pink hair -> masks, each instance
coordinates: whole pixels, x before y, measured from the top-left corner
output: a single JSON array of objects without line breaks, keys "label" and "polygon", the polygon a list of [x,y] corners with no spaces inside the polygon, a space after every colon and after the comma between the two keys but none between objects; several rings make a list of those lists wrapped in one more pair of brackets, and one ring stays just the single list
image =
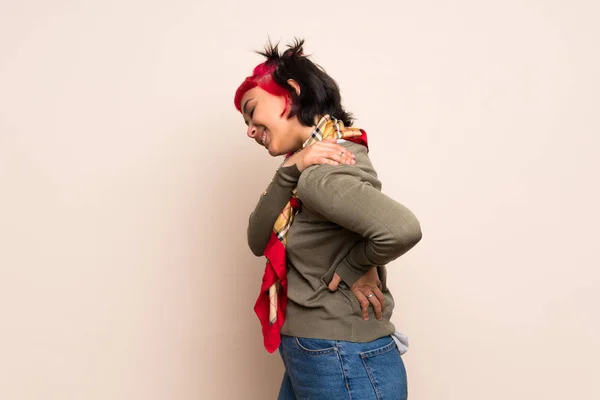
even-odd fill
[{"label": "pink hair", "polygon": [[288,90],[280,85],[274,80],[273,75],[278,64],[267,61],[256,66],[253,71],[252,75],[247,77],[238,88],[235,93],[234,102],[236,109],[240,112],[242,112],[241,106],[241,101],[246,92],[256,87],[259,87],[272,95],[285,97],[286,105],[283,114],[287,110],[289,103]]}]

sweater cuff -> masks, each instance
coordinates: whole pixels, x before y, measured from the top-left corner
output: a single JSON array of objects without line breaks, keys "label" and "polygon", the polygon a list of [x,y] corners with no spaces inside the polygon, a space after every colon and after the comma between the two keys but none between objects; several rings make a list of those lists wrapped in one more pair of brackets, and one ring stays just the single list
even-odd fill
[{"label": "sweater cuff", "polygon": [[277,171],[274,178],[274,182],[280,186],[285,187],[296,187],[301,174],[296,164],[290,166],[280,167]]},{"label": "sweater cuff", "polygon": [[340,277],[348,286],[348,287],[352,287],[356,281],[363,277],[368,271],[368,270],[365,271],[359,268],[354,267],[348,262],[347,257],[340,262],[335,271]]}]

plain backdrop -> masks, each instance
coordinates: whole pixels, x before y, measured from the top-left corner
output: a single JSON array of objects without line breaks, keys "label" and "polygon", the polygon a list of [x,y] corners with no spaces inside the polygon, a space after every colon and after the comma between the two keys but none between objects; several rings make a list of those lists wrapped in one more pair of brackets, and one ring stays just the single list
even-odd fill
[{"label": "plain backdrop", "polygon": [[305,50],[339,82],[345,106],[370,135],[371,157],[382,179],[384,192],[411,208],[421,221],[425,239],[411,252],[389,265],[389,278],[397,303],[394,322],[411,340],[406,359],[411,400],[599,399],[600,334],[599,181],[600,6],[595,0],[418,1],[278,1],[106,0],[0,1],[0,398],[4,400],[110,400],[275,399],[282,372],[280,358],[263,350],[259,324],[252,310],[264,263],[248,251],[245,235],[247,217],[280,162],[247,138],[243,121],[232,105],[235,88],[262,58],[252,52],[270,38],[289,43],[295,36],[307,38]]}]

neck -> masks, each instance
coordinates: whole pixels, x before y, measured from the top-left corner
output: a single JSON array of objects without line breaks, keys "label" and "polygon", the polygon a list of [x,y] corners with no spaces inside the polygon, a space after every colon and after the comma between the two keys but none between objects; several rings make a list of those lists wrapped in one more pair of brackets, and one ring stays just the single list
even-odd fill
[{"label": "neck", "polygon": [[309,139],[311,135],[315,128],[315,126],[303,126],[299,133],[299,139],[300,143],[299,144],[299,149],[303,145],[305,141]]},{"label": "neck", "polygon": [[322,115],[316,115],[312,126],[302,126],[302,129],[300,135],[302,141],[301,145],[307,140],[311,137],[311,135],[315,129],[316,127],[323,117]]},{"label": "neck", "polygon": [[318,123],[322,117],[320,116],[315,116],[314,122],[312,126],[306,126],[299,124],[296,137],[297,137],[296,150],[300,150],[306,141],[310,138]]}]

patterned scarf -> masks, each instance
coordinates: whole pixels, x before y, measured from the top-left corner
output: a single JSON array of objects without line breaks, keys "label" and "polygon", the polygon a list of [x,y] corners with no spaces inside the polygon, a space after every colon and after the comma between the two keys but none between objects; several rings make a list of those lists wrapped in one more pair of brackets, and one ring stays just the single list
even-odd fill
[{"label": "patterned scarf", "polygon": [[[301,203],[297,196],[297,189],[294,188],[291,198],[282,211],[275,223],[271,237],[265,248],[264,254],[267,259],[259,296],[254,307],[255,312],[261,322],[265,348],[271,353],[278,348],[281,340],[280,333],[285,317],[287,302],[286,249],[286,238],[295,216],[301,210]],[[343,139],[361,144],[368,148],[367,135],[363,130],[351,127],[345,127],[342,121],[326,115],[318,122],[309,139],[303,144],[303,148],[322,140],[331,139]]]}]

